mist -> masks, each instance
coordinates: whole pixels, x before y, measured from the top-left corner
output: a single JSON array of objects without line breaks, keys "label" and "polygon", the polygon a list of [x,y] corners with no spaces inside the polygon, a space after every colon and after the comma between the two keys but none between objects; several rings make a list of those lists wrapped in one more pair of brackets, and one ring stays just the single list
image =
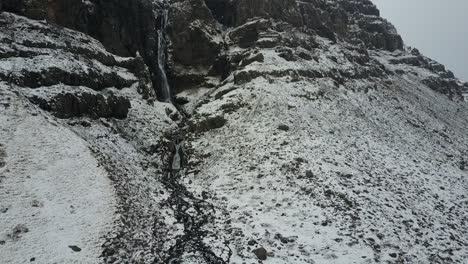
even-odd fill
[{"label": "mist", "polygon": [[453,71],[457,77],[468,82],[468,16],[465,14],[468,9],[468,1],[464,0],[410,0],[371,0],[377,5],[381,12],[381,16],[389,20],[397,29],[402,36],[406,45],[418,48],[423,54],[445,65],[447,69]]}]

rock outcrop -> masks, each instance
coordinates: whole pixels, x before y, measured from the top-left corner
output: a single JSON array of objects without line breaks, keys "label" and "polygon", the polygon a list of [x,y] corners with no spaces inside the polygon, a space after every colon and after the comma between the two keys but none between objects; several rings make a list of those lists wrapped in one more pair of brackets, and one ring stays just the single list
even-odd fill
[{"label": "rock outcrop", "polygon": [[112,117],[125,118],[130,107],[130,99],[111,94],[111,89],[121,90],[135,85],[144,98],[150,100],[155,98],[154,90],[149,79],[149,74],[141,58],[120,58],[104,50],[100,43],[83,34],[60,28],[51,27],[42,22],[31,22],[26,19],[4,12],[0,17],[2,25],[0,56],[2,60],[0,67],[0,80],[19,87],[29,88],[24,90],[27,94],[38,94],[41,90],[40,101],[36,95],[34,102],[41,102],[41,107],[53,111],[58,117],[66,117],[88,115],[96,117]]},{"label": "rock outcrop", "polygon": [[3,10],[26,16],[33,19],[46,20],[50,23],[82,32],[100,41],[109,52],[124,57],[134,56],[138,53],[142,56],[149,69],[152,82],[157,90],[158,78],[157,74],[158,66],[158,38],[164,37],[157,34],[164,16],[165,5],[158,1],[139,0],[111,1],[97,0],[99,1],[75,0],[6,0],[3,5]]}]

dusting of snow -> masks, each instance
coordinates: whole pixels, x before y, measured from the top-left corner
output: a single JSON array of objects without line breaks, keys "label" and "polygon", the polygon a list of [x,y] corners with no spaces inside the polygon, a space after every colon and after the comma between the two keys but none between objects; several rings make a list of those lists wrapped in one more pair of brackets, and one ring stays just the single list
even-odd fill
[{"label": "dusting of snow", "polygon": [[193,150],[192,163],[197,164],[184,180],[193,193],[211,192],[214,196],[209,200],[218,210],[217,218],[228,220],[226,224],[217,224],[216,230],[225,230],[224,235],[231,239],[233,251],[232,263],[258,263],[252,249],[262,246],[270,253],[266,263],[371,263],[380,262],[433,263],[449,259],[460,264],[468,258],[467,214],[468,173],[463,167],[468,151],[468,106],[450,100],[422,84],[421,80],[435,74],[420,67],[390,64],[389,60],[407,55],[380,51],[372,52],[371,57],[390,70],[404,69],[407,74],[391,76],[377,81],[370,79],[355,79],[338,86],[334,80],[327,77],[315,79],[270,76],[282,71],[320,68],[322,72],[353,67],[342,55],[343,47],[332,46],[317,51],[320,62],[289,62],[281,58],[271,49],[261,49],[266,62],[255,62],[240,70],[253,72],[253,79],[239,86],[229,82],[218,88],[195,111],[196,116],[223,115],[228,121],[223,127],[193,136],[188,148]]},{"label": "dusting of snow", "polygon": [[[0,144],[6,154],[5,167],[0,168],[0,216],[0,239],[4,244],[0,246],[1,263],[25,263],[32,259],[39,263],[97,263],[101,254],[100,246],[113,221],[115,201],[114,193],[106,172],[100,165],[89,150],[87,142],[45,115],[33,105],[11,92],[7,85],[0,83],[0,90],[2,101],[8,101],[8,107],[3,107],[0,113]],[[75,246],[81,249],[78,253],[69,246]],[[14,229],[22,225],[23,230]]]}]

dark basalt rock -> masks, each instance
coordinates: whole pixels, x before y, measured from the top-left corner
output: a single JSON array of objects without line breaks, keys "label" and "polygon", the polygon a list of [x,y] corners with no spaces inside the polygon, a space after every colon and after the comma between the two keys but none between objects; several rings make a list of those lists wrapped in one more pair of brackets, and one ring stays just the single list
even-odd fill
[{"label": "dark basalt rock", "polygon": [[256,248],[258,249],[253,250],[253,252],[259,260],[266,260],[267,258],[267,252],[265,248],[261,247],[260,248]]},{"label": "dark basalt rock", "polygon": [[0,71],[0,79],[8,81],[19,86],[25,87],[36,88],[42,86],[50,86],[61,83],[72,86],[77,86],[81,85],[86,86],[95,90],[101,90],[107,87],[115,87],[120,89],[122,88],[131,86],[135,80],[128,80],[121,77],[116,72],[107,73],[101,72],[97,69],[91,67],[86,74],[84,71],[75,72],[56,67],[51,67],[39,72],[29,71],[22,70],[24,71],[3,76],[3,75]]},{"label": "dark basalt rock", "polygon": [[29,97],[30,101],[38,105],[44,110],[53,112],[56,117],[63,118],[79,117],[86,116],[96,118],[104,117],[108,118],[112,117],[122,119],[127,117],[131,105],[129,99],[119,96],[111,95],[105,95],[97,93],[90,93],[84,92],[82,93],[61,93],[48,100],[46,99],[35,96]]}]

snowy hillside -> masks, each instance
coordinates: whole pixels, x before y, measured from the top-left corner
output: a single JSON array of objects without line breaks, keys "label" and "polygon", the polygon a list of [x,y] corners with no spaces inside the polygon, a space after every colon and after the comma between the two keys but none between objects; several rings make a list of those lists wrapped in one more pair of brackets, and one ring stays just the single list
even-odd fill
[{"label": "snowy hillside", "polygon": [[394,27],[379,15],[377,8],[368,0],[227,0],[17,1],[0,2],[0,118],[0,259],[6,263],[378,263],[467,263],[468,255],[468,104],[463,99],[468,87],[442,65],[422,55],[417,49],[406,47]]}]

